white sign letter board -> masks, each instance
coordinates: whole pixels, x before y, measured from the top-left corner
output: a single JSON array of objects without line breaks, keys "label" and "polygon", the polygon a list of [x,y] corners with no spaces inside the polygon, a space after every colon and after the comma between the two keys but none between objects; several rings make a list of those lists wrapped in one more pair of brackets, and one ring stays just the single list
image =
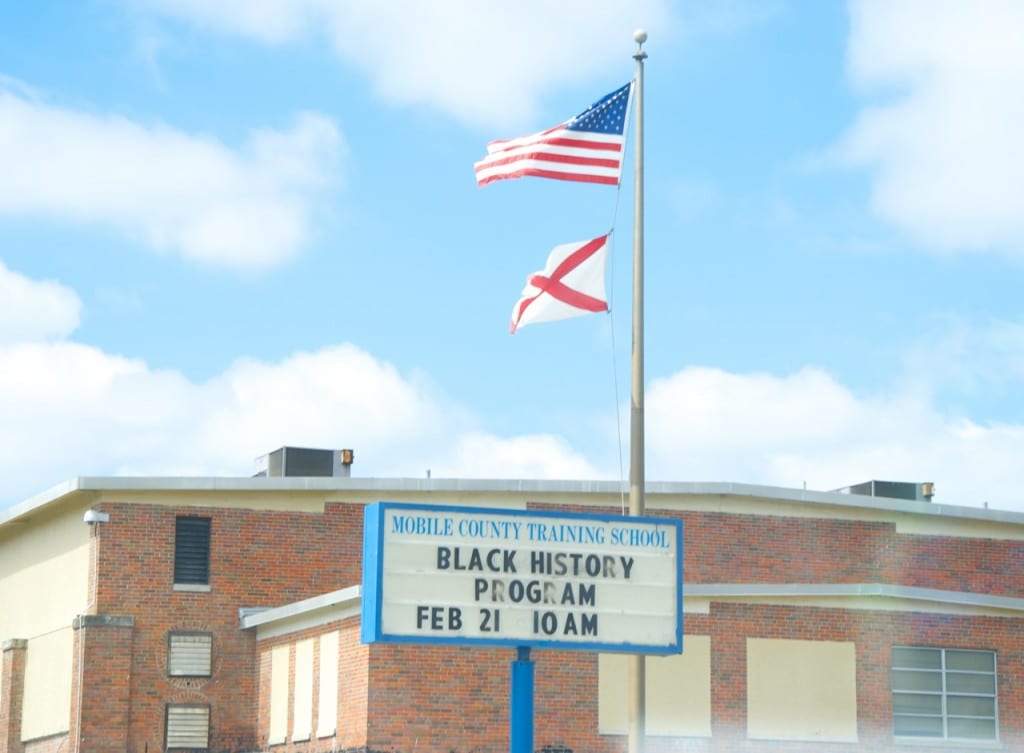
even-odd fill
[{"label": "white sign letter board", "polygon": [[366,507],[364,524],[362,641],[538,646],[656,654],[679,653],[682,649],[682,522],[672,519],[435,506],[379,502]]}]

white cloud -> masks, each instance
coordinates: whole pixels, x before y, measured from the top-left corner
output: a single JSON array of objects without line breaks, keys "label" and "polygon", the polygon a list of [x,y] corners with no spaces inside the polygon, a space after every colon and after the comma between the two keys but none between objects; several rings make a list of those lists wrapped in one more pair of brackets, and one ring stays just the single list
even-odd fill
[{"label": "white cloud", "polygon": [[74,291],[56,282],[50,281],[35,281],[10,270],[0,261],[0,314],[0,343],[29,342],[51,337],[63,337],[69,334],[78,326],[82,302]]},{"label": "white cloud", "polygon": [[243,436],[257,455],[284,445],[355,448],[365,467],[383,473],[409,473],[410,462],[427,448],[436,449],[435,439],[458,423],[446,421],[440,405],[425,386],[400,375],[394,367],[353,346],[340,344],[309,353],[298,353],[279,363],[265,363],[249,359],[236,362],[225,373],[205,386],[212,403],[193,436],[200,452],[193,462],[216,457],[220,465],[227,466],[238,461],[238,437]]},{"label": "white cloud", "polygon": [[320,0],[241,0],[210,3],[205,0],[141,0],[138,4],[167,15],[184,19],[200,27],[254,38],[264,43],[277,44],[296,41],[300,37],[316,28],[317,19],[321,14],[329,12],[329,6]]},{"label": "white cloud", "polygon": [[[34,281],[0,268],[0,295],[13,292],[21,322],[37,320],[36,327],[0,344],[0,510],[73,475],[250,475],[256,457],[284,445],[356,449],[356,475],[434,477],[560,479],[612,479],[615,468],[596,462],[560,436],[546,434],[499,436],[488,432],[467,409],[452,402],[420,374],[401,374],[394,366],[353,345],[341,344],[296,354],[275,363],[242,358],[208,381],[194,382],[174,370],[154,370],[144,362],[59,338],[74,328],[80,304],[74,293],[57,283]],[[647,476],[650,480],[730,481],[818,489],[835,488],[872,479],[936,482],[937,502],[1024,510],[1019,490],[1024,424],[978,422],[938,409],[927,381],[860,396],[820,369],[807,368],[788,375],[730,373],[719,369],[690,367],[650,383],[647,393]],[[954,361],[967,352],[971,360],[996,359],[1021,371],[1024,327],[997,321],[986,327],[961,327],[952,337],[923,346],[919,352]],[[615,432],[594,441],[600,454],[611,454]],[[958,384],[978,377],[969,373],[954,375]],[[908,364],[913,372],[920,370],[916,354]]]},{"label": "white cloud", "polygon": [[[0,498],[4,507],[72,475],[250,475],[256,457],[285,444],[356,449],[356,475],[437,477],[599,479],[615,476],[560,437],[542,434],[501,437],[480,429],[465,410],[449,403],[429,386],[351,345],[332,346],[271,363],[242,359],[208,382],[193,383],[174,371],[154,371],[138,360],[114,356],[83,344],[59,343],[0,345]],[[647,475],[650,480],[730,481],[818,489],[835,488],[872,479],[936,482],[938,502],[1024,510],[1019,493],[1019,459],[1024,451],[1024,425],[984,424],[942,414],[916,392],[859,397],[821,370],[807,369],[785,376],[730,373],[715,369],[690,368],[651,383],[647,397]]]},{"label": "white cloud", "polygon": [[459,437],[454,453],[447,463],[433,470],[439,475],[456,477],[465,476],[490,478],[549,479],[595,479],[607,477],[561,437],[541,434],[504,438],[478,432],[472,432]]},{"label": "white cloud", "polygon": [[907,380],[913,379],[921,388],[934,392],[946,390],[962,395],[992,397],[1007,392],[1015,393],[1019,391],[1018,383],[1024,379],[1024,323],[996,320],[989,321],[982,324],[973,324],[953,316],[937,317],[930,332],[905,353]]},{"label": "white cloud", "polygon": [[[325,33],[339,58],[369,76],[379,97],[398,105],[429,105],[470,124],[511,127],[535,123],[535,113],[544,97],[565,86],[621,71],[622,81],[632,75],[633,29],[643,26],[651,33],[651,45],[666,44],[672,35],[670,4],[664,0],[619,0],[595,3],[590,0],[521,0],[513,4],[484,3],[473,0],[365,2],[361,0],[224,0],[214,3],[197,0],[146,0],[145,7],[200,27],[278,44],[297,41],[314,33]],[[590,102],[576,102],[563,116],[567,118]],[[612,79],[609,88],[622,83]],[[594,91],[594,100],[605,92]]]},{"label": "white cloud", "polygon": [[849,165],[868,168],[873,172],[872,209],[921,244],[939,251],[995,251],[1024,256],[1024,150],[1020,149],[1024,130],[1024,100],[1018,94],[1024,86],[1024,6],[1014,0],[989,0],[972,3],[959,0],[861,0],[850,5],[852,26],[848,55],[850,75],[856,87],[867,96],[878,95],[873,103],[864,108],[836,148],[837,158]]},{"label": "white cloud", "polygon": [[[465,410],[450,404],[429,386],[350,344],[334,346],[271,363],[241,359],[209,382],[193,383],[174,371],[154,371],[138,360],[114,356],[83,344],[59,343],[0,345],[0,498],[4,507],[73,475],[250,475],[256,457],[285,444],[356,449],[356,475],[437,477],[597,479],[614,477],[560,437],[542,434],[500,437],[479,429]],[[1019,459],[1024,451],[1024,425],[982,424],[942,414],[915,393],[859,397],[824,372],[810,368],[785,376],[730,373],[715,369],[690,368],[651,383],[647,397],[647,475],[650,480],[730,481],[818,489],[835,488],[872,479],[936,482],[938,502],[1024,510],[1019,493]]]},{"label": "white cloud", "polygon": [[687,368],[667,378],[653,381],[647,395],[648,437],[648,478],[730,481],[819,489],[837,488],[873,479],[936,483],[938,502],[978,506],[987,500],[1002,508],[1024,510],[1024,498],[1019,494],[1020,458],[1024,450],[1024,425],[996,424],[984,425],[938,411],[926,392],[918,388],[860,397],[826,373],[811,367],[783,377],[766,374],[735,374],[708,368]]},{"label": "white cloud", "polygon": [[115,115],[99,116],[44,104],[0,88],[0,213],[49,215],[106,226],[157,249],[172,251],[201,262],[238,268],[260,268],[280,262],[295,253],[307,239],[310,227],[310,201],[327,188],[336,170],[332,165],[342,150],[341,134],[330,120],[316,114],[300,114],[289,131],[258,131],[245,148],[235,151],[212,139],[197,137],[160,125],[145,125]]},{"label": "white cloud", "polygon": [[243,358],[209,381],[193,383],[176,371],[154,371],[142,361],[108,354],[92,346],[66,342],[0,344],[0,495],[0,510],[74,475],[252,475],[255,458],[283,445],[356,449],[355,474],[366,476],[423,476],[429,468],[435,476],[560,478],[596,476],[594,469],[562,439],[547,436],[495,437],[479,430],[466,411],[445,398],[420,376],[400,374],[393,366],[352,345],[335,345],[270,363]]}]

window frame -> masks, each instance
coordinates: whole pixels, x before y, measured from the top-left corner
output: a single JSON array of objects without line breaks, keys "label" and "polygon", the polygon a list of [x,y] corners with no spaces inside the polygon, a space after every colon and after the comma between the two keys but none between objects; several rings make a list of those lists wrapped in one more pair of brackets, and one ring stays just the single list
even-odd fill
[{"label": "window frame", "polygon": [[[996,650],[929,646],[893,645],[890,666],[890,688],[892,704],[893,738],[901,740],[966,742],[977,743],[996,743],[1000,742],[999,727],[998,658]],[[949,667],[950,654],[985,654],[991,658],[991,671]],[[987,737],[973,737],[950,733],[951,722],[978,720],[992,723],[992,735]],[[950,708],[950,700],[979,699],[991,702],[992,714],[953,713]],[[927,734],[919,731],[911,733],[898,731],[900,719],[939,720],[941,724],[941,734]],[[897,654],[901,651],[937,652],[938,665],[934,667],[916,665],[912,662],[898,664]],[[898,700],[901,695],[908,699],[916,695],[919,699],[934,698],[939,700],[937,713],[920,710],[899,710]],[[991,678],[991,692],[974,689],[951,688],[950,680],[955,678],[961,680],[971,678]],[[904,686],[897,688],[899,673],[906,673],[906,679],[926,680],[929,674],[937,676],[939,681],[936,688]]]},{"label": "window frame", "polygon": [[[210,747],[211,713],[211,705],[198,703],[167,703],[165,707],[164,730],[164,751],[208,751]],[[181,709],[200,709],[205,710],[206,734],[206,746],[171,745],[171,719],[172,711]]]},{"label": "window frame", "polygon": [[[212,678],[213,666],[213,633],[208,631],[171,630],[167,634],[167,654],[166,673],[168,677],[181,678]],[[205,674],[188,673],[177,671],[172,671],[172,664],[174,639],[179,637],[204,637],[208,639],[208,667]]]},{"label": "window frame", "polygon": [[192,591],[208,591],[210,587],[211,565],[212,519],[208,516],[186,515],[176,515],[175,520],[173,582],[175,590]]}]

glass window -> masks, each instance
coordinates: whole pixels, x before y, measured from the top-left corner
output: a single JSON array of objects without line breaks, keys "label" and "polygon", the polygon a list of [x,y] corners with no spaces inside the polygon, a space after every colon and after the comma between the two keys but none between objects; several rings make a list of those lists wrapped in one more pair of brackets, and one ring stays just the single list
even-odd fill
[{"label": "glass window", "polygon": [[894,647],[892,661],[893,719],[895,736],[949,739],[996,740],[998,731],[995,652],[989,651],[912,647]]}]

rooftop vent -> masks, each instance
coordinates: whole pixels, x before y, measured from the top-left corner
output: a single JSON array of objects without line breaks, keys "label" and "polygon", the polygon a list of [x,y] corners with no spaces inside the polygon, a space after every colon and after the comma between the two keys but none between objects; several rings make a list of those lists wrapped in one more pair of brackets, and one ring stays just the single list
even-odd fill
[{"label": "rooftop vent", "polygon": [[354,451],[350,449],[334,450],[291,447],[283,447],[256,459],[256,476],[277,477],[349,477],[351,473],[351,466],[354,461]]},{"label": "rooftop vent", "polygon": [[934,484],[930,482],[917,483],[913,482],[901,482],[873,480],[866,482],[842,488],[836,491],[842,493],[915,501],[931,502],[934,495]]}]

